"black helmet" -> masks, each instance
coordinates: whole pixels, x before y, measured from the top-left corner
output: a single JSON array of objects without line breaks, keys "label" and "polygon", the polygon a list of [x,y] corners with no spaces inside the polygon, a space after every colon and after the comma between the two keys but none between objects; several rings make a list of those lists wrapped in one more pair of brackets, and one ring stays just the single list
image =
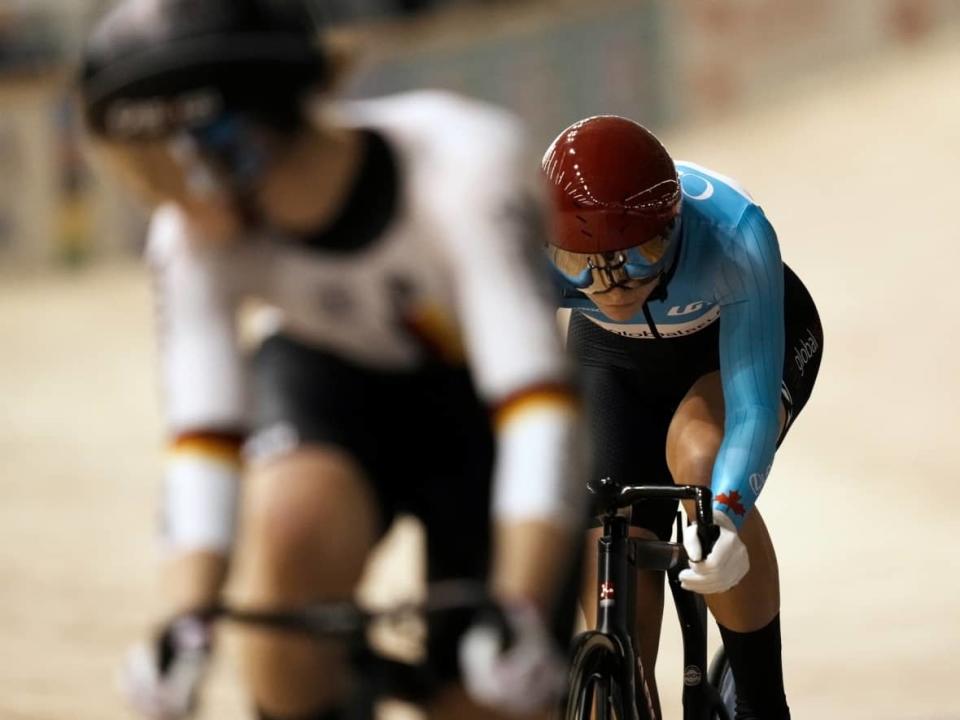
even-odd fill
[{"label": "black helmet", "polygon": [[80,83],[85,117],[91,132],[112,139],[138,139],[162,137],[209,122],[227,110],[247,113],[263,123],[282,129],[294,128],[301,122],[304,93],[325,81],[328,63],[319,42],[319,31],[302,0],[123,0],[96,25],[86,46]]}]

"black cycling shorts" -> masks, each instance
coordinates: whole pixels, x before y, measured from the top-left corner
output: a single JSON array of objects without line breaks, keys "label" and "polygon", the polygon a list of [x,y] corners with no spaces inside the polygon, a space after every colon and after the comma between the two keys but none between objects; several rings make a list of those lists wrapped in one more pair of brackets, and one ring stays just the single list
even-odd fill
[{"label": "black cycling shorts", "polygon": [[[448,579],[486,579],[489,561],[490,531],[490,495],[494,456],[494,435],[488,408],[478,397],[467,368],[436,364],[411,371],[399,372],[360,366],[284,335],[275,335],[266,340],[255,355],[253,365],[256,430],[249,445],[254,455],[287,450],[303,444],[334,445],[348,452],[362,467],[376,496],[384,531],[398,513],[411,513],[422,521],[426,534],[428,583]],[[472,618],[466,613],[430,623],[427,645],[435,666],[453,677],[457,670],[457,640]],[[557,639],[566,646],[575,613],[575,591],[558,604]]]},{"label": "black cycling shorts", "polygon": [[[666,461],[666,434],[677,408],[695,382],[704,375],[719,370],[719,331],[722,320],[693,335],[655,340],[627,338],[609,332],[576,312],[571,319],[567,345],[580,364],[594,453],[593,477],[612,477],[624,483],[662,485],[673,483]],[[785,350],[782,393],[787,419],[780,443],[809,398],[818,373],[823,343],[822,327],[814,301],[798,277],[784,265]],[[646,501],[633,507],[632,524],[652,530],[662,539],[670,538],[677,503],[669,501]]]}]

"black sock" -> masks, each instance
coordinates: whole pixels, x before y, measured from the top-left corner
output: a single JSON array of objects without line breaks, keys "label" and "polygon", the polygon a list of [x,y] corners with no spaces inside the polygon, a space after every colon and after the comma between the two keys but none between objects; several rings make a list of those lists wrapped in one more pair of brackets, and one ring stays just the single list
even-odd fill
[{"label": "black sock", "polygon": [[753,632],[739,633],[718,625],[736,685],[737,693],[737,705],[736,720],[790,720],[790,715],[786,700],[783,679],[781,647],[780,619],[779,614],[766,626]]}]

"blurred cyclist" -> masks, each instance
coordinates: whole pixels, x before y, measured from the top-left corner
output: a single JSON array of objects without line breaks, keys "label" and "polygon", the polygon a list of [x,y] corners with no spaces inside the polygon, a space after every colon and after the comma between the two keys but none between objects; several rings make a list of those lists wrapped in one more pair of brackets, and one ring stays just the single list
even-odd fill
[{"label": "blurred cyclist", "polygon": [[[720,537],[709,557],[703,558],[694,525],[685,529],[683,541],[693,562],[681,576],[683,587],[703,594],[719,626],[738,688],[738,718],[789,718],[782,679],[778,570],[773,546],[755,503],[769,473],[776,448],[807,401],[817,375],[823,339],[815,303],[795,274],[782,263],[776,234],[759,206],[736,182],[694,164],[674,161],[656,138],[636,122],[610,115],[584,119],[563,131],[546,152],[542,165],[551,185],[560,218],[548,251],[563,291],[568,345],[582,366],[596,465],[592,474],[634,484],[693,484],[712,487]],[[636,534],[669,538],[675,505],[643,503],[633,508],[632,519]],[[663,602],[663,576],[648,573],[641,580],[639,618],[661,617]],[[636,640],[647,669],[656,663],[659,620]],[[595,567],[587,567],[583,605],[588,615],[595,613]]]},{"label": "blurred cyclist", "polygon": [[[301,4],[259,0],[124,0],[98,24],[87,46],[81,91],[88,127],[105,157],[155,205],[147,249],[155,281],[171,451],[165,489],[166,584],[171,618],[152,643],[132,655],[125,680],[133,703],[146,716],[175,719],[189,713],[212,646],[208,609],[218,602],[234,542],[241,441],[247,459],[233,572],[240,604],[281,607],[352,595],[371,548],[398,511],[418,514],[428,531],[428,578],[487,578],[514,638],[507,648],[475,621],[458,645],[459,629],[431,627],[428,642],[439,665],[455,675],[458,653],[465,683],[473,698],[502,711],[527,712],[543,707],[564,674],[551,622],[567,570],[556,548],[574,547],[580,511],[575,402],[553,320],[548,281],[536,272],[540,208],[522,181],[523,146],[515,120],[496,109],[448,95],[420,93],[306,111],[312,91],[328,89],[338,76],[338,58],[321,44]],[[245,675],[262,718],[293,720],[335,718],[346,680],[340,659],[288,634],[248,632],[241,643]],[[237,345],[237,309],[247,297],[272,305],[266,335],[249,366]]]}]

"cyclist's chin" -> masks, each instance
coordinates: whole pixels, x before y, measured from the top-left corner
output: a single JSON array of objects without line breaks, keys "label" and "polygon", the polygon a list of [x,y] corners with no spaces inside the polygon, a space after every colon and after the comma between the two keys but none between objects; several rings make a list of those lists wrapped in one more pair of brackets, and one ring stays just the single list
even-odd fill
[{"label": "cyclist's chin", "polygon": [[616,288],[606,293],[599,293],[591,295],[591,299],[601,312],[612,320],[619,321],[629,320],[642,310],[643,305],[653,289],[653,283],[648,285],[633,287],[629,286]]},{"label": "cyclist's chin", "polygon": [[244,223],[233,202],[229,197],[217,195],[209,198],[200,199],[188,198],[182,200],[178,203],[185,214],[195,241],[208,245],[227,245],[234,241],[244,230]]},{"label": "cyclist's chin", "polygon": [[605,316],[612,320],[619,321],[626,321],[631,319],[642,309],[643,301],[636,301],[621,305],[617,304],[597,302],[595,298],[594,302]]}]

